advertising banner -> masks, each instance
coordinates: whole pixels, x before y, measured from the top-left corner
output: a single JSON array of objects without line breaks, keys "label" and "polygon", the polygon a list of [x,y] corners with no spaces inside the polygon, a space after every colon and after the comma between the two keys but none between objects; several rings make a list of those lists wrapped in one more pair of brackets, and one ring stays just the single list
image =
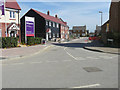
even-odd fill
[{"label": "advertising banner", "polygon": [[5,2],[4,4],[4,0],[0,0],[0,10],[2,11],[2,15],[5,15],[4,6]]},{"label": "advertising banner", "polygon": [[34,27],[35,29],[34,22],[34,18],[32,17],[25,17],[25,22],[26,32],[26,36],[33,36],[34,38],[35,32]]}]

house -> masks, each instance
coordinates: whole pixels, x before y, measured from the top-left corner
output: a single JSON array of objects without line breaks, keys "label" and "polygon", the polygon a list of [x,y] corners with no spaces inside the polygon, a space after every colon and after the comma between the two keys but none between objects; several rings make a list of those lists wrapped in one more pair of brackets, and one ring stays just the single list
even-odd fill
[{"label": "house", "polygon": [[[53,16],[51,16],[49,11],[48,10],[47,14],[45,14],[36,10],[32,9],[30,9],[21,19],[21,35],[22,39],[20,40],[25,41],[26,34],[25,31],[26,33],[25,23],[25,19],[26,17],[33,18],[34,18],[35,26],[34,24],[35,28],[34,26],[35,31],[34,29],[34,35],[35,33],[34,37],[41,37],[45,39],[46,39],[46,41],[59,39],[62,38],[66,38],[61,36],[63,35],[61,34],[64,30],[65,33],[62,34],[64,35],[69,32],[67,31],[69,30],[66,22],[61,21],[60,17],[59,19],[57,15]],[[66,37],[68,37],[67,35]]]},{"label": "house", "polygon": [[119,24],[120,20],[120,1],[118,2],[111,2],[110,10],[109,13],[110,13],[109,16],[109,21],[110,27],[109,25],[110,29],[110,32],[116,32],[120,31],[120,24],[119,26],[120,22]]},{"label": "house", "polygon": [[4,10],[4,14],[2,14],[3,12],[1,8],[0,11],[0,25],[1,37],[18,37],[20,40],[20,13],[21,9],[16,0],[12,0],[12,3],[10,0],[6,0],[5,5],[4,3],[5,7]]},{"label": "house", "polygon": [[99,36],[100,35],[101,27],[101,26],[96,25],[95,36]]},{"label": "house", "polygon": [[118,46],[119,43],[120,45],[120,24],[119,26],[120,22],[120,1],[116,2],[112,1],[111,4],[109,14],[109,20],[102,25],[101,37],[101,41],[102,40],[104,44],[107,44],[109,40],[110,43],[110,41],[115,43],[113,44]]},{"label": "house", "polygon": [[76,37],[83,37],[87,36],[87,34],[86,25],[84,26],[73,26],[72,33],[73,36]]},{"label": "house", "polygon": [[[60,18],[60,19],[64,24],[61,24],[61,27],[60,27],[60,35],[61,35],[61,39],[63,41],[69,39],[69,26],[67,25],[67,22],[64,22],[63,19]],[[65,25],[64,25],[65,24]]]},{"label": "house", "polygon": [[101,33],[101,39],[104,44],[107,44],[107,34],[109,31],[109,20],[103,24],[101,28],[100,35]]}]

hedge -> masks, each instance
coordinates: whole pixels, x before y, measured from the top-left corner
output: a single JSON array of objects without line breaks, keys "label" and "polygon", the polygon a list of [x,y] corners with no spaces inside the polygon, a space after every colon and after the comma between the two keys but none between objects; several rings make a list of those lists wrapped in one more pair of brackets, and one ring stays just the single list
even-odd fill
[{"label": "hedge", "polygon": [[[2,48],[11,48],[11,47],[17,47],[18,44],[18,39],[14,37],[2,37],[1,40],[0,40],[1,42],[0,43],[3,43],[0,45],[0,47],[2,47]],[[2,41],[1,40],[2,40]]]},{"label": "hedge", "polygon": [[41,42],[42,38],[38,37],[33,38],[35,37],[27,37],[27,45],[30,45],[41,44]]}]

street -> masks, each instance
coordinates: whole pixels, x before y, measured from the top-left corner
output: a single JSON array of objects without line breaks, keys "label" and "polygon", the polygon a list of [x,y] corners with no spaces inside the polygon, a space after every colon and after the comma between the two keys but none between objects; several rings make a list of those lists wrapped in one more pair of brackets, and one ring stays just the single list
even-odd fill
[{"label": "street", "polygon": [[118,86],[118,55],[91,51],[83,49],[84,45],[89,45],[91,44],[87,44],[87,38],[82,38],[84,39],[77,39],[65,44],[66,43],[60,43],[62,44],[56,43],[52,44],[52,47],[47,49],[44,51],[35,55],[28,57],[17,59],[4,61],[2,65],[2,79],[3,77],[2,84],[3,88],[117,88]]}]

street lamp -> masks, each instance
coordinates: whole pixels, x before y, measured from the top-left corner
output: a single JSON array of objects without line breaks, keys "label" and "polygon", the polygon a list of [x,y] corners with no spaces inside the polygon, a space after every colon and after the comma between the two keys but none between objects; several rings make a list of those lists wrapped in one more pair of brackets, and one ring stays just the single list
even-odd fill
[{"label": "street lamp", "polygon": [[101,27],[102,25],[102,16],[103,12],[101,11],[98,12],[101,14]]}]

